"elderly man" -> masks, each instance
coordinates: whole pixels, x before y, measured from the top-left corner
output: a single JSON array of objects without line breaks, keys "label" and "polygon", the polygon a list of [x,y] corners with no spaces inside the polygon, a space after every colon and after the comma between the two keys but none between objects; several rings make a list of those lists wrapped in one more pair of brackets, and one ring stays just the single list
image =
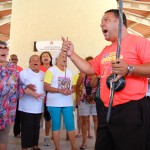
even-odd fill
[{"label": "elderly man", "polygon": [[18,58],[16,54],[12,54],[11,56],[10,54],[10,57],[9,61],[15,64],[16,65],[17,65],[17,69],[19,72],[23,70],[23,68],[19,66],[16,64],[18,64]]}]

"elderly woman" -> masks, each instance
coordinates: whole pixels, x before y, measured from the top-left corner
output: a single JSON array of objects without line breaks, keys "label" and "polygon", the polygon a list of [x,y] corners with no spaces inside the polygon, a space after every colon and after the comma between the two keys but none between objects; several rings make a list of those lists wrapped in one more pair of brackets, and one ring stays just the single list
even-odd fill
[{"label": "elderly woman", "polygon": [[25,93],[27,93],[35,97],[36,98],[38,98],[42,96],[41,94],[38,94],[26,87],[22,82],[19,77],[19,73],[17,70],[17,66],[14,64],[10,62],[7,62],[7,58],[9,50],[6,43],[2,41],[0,41],[0,83],[0,150],[6,150],[8,141],[8,136],[10,129],[11,125],[14,123],[15,119],[15,117],[17,102],[18,97],[20,97]]},{"label": "elderly woman", "polygon": [[65,55],[61,52],[57,58],[56,59],[56,65],[48,69],[45,75],[44,81],[44,85],[45,89],[48,93],[47,94],[47,100],[46,104],[50,113],[52,120],[52,134],[56,150],[60,150],[59,142],[60,140],[60,130],[61,118],[61,114],[62,114],[67,132],[69,139],[71,143],[71,149],[73,150],[77,150],[75,143],[75,130],[74,126],[73,107],[73,99],[72,94],[75,90],[75,87],[73,86],[72,79],[72,75],[71,71],[66,68],[66,55]]},{"label": "elderly woman", "polygon": [[40,126],[40,122],[41,118],[44,108],[44,100],[45,96],[44,85],[43,79],[44,81],[44,73],[39,69],[40,67],[40,57],[37,55],[33,55],[30,57],[29,64],[29,68],[25,69],[24,70],[20,72],[20,77],[22,81],[25,85],[34,85],[37,92],[44,94],[43,95],[40,100],[39,98],[38,100],[32,96],[31,96],[28,94],[24,94],[20,100],[19,103],[19,108],[21,119],[21,131],[22,135],[21,140],[22,150],[27,150],[28,148],[32,148],[32,150],[40,150],[40,148],[38,146],[39,136]]}]

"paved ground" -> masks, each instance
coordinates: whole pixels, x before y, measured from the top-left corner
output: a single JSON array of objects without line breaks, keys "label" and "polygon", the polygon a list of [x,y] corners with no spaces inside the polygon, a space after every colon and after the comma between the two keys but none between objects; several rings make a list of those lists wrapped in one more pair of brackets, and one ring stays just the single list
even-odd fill
[{"label": "paved ground", "polygon": [[[8,145],[7,150],[21,150],[20,138],[19,140],[19,138],[15,138],[12,133],[12,128],[10,134],[9,138],[9,142]],[[61,132],[61,140],[60,144],[61,150],[71,150],[70,143],[69,141],[66,141],[66,136],[65,129],[62,129]],[[41,149],[42,150],[54,150],[54,145],[52,140],[51,142],[51,146],[47,146],[49,147],[43,145],[44,133],[44,129],[41,129],[40,134],[39,146]],[[88,139],[87,142],[87,149],[85,150],[94,150],[94,148],[95,138],[91,139]],[[81,144],[81,138],[75,139],[77,140],[77,144],[78,150]],[[93,130],[93,129],[91,130],[93,135],[94,135]]]}]

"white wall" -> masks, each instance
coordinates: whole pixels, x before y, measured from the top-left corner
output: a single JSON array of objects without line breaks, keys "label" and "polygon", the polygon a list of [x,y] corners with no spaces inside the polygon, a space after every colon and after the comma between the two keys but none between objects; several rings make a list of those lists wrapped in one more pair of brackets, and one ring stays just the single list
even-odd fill
[{"label": "white wall", "polygon": [[[21,0],[13,0],[12,11],[11,29],[10,44],[10,54],[15,53],[19,56],[19,65],[25,68],[28,66],[28,61],[30,56],[35,53],[33,50],[33,45],[34,41],[38,41],[61,40],[61,36],[67,37],[74,43],[75,51],[83,58],[91,54],[94,57],[102,50],[107,43],[104,39],[101,31],[100,26],[101,18],[107,9],[116,8],[117,6],[116,0],[25,0],[27,1]],[[73,64],[69,63],[68,66],[73,70],[74,74],[77,70]]]}]

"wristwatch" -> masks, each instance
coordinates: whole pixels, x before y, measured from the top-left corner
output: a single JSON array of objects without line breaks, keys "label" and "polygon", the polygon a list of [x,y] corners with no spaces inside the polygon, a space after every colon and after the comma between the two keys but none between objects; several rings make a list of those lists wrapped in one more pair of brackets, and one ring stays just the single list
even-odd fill
[{"label": "wristwatch", "polygon": [[133,73],[134,67],[134,66],[129,65],[128,67],[128,71],[127,75],[129,75],[132,71]]},{"label": "wristwatch", "polygon": [[131,72],[134,70],[134,66],[130,66],[129,64],[128,69],[128,71]]}]

